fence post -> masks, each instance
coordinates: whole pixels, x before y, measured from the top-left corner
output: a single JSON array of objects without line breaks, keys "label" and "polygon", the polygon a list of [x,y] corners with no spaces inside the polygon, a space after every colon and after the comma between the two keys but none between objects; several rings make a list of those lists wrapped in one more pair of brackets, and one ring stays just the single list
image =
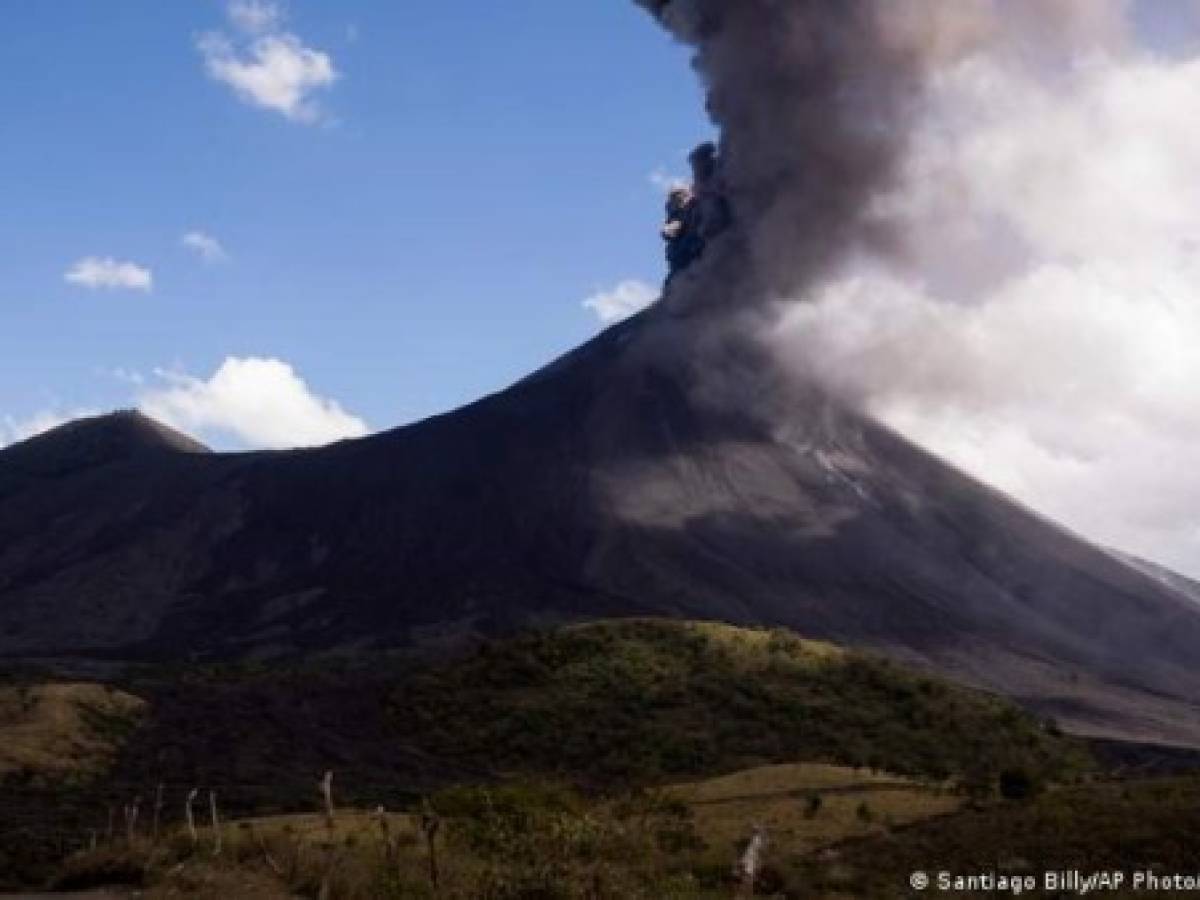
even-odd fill
[{"label": "fence post", "polygon": [[390,869],[396,865],[398,850],[398,841],[394,842],[391,835],[389,820],[384,805],[379,805],[375,811],[384,845],[386,861]]},{"label": "fence post", "polygon": [[215,790],[210,790],[209,795],[212,824],[214,835],[214,855],[219,855],[222,848],[222,838],[218,814],[216,794]]},{"label": "fence post", "polygon": [[198,836],[194,820],[193,805],[198,793],[198,788],[193,788],[187,796],[185,807],[186,822],[188,830],[193,846],[198,843]]},{"label": "fence post", "polygon": [[127,841],[132,844],[136,835],[136,826],[141,800],[141,796],[135,796],[133,802],[125,806],[124,811],[125,815],[126,831]]},{"label": "fence post", "polygon": [[767,839],[765,829],[761,826],[755,826],[753,835],[735,867],[735,874],[739,879],[741,892],[745,896],[753,896],[755,883],[761,867],[763,854],[766,848]]},{"label": "fence post", "polygon": [[156,793],[152,829],[152,841],[157,844],[159,836],[160,820],[163,803],[164,786],[162,782],[158,782],[156,789]]},{"label": "fence post", "polygon": [[332,796],[333,771],[326,771],[323,778],[318,786],[323,798],[327,828],[332,832],[335,826],[334,813],[334,808]]},{"label": "fence post", "polygon": [[422,816],[420,821],[422,830],[425,836],[429,855],[429,874],[431,884],[436,894],[438,889],[439,879],[439,873],[436,850],[436,836],[441,824],[440,819],[426,798],[423,802]]}]

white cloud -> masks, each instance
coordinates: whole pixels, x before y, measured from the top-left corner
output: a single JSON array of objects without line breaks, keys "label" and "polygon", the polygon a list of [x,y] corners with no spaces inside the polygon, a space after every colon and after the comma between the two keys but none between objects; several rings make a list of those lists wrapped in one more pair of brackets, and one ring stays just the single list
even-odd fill
[{"label": "white cloud", "polygon": [[235,27],[247,33],[256,34],[278,29],[285,17],[283,10],[279,4],[265,0],[232,0],[227,9],[227,14]]},{"label": "white cloud", "polygon": [[76,262],[63,276],[67,282],[91,289],[128,289],[149,292],[153,287],[153,277],[150,270],[132,262],[122,262],[110,257],[86,257]]},{"label": "white cloud", "polygon": [[228,8],[229,15],[236,28],[248,36],[247,40],[235,41],[218,31],[200,36],[197,44],[209,76],[233,89],[236,95],[246,103],[279,112],[292,121],[310,123],[321,120],[321,110],[312,95],[317,91],[330,88],[339,76],[332,59],[327,53],[308,47],[294,34],[280,30],[282,11],[275,3],[235,1]]},{"label": "white cloud", "polygon": [[623,281],[611,290],[601,291],[584,300],[582,305],[595,313],[602,323],[611,324],[625,319],[647,307],[657,299],[660,292],[656,287],[643,281],[630,279]]},{"label": "white cloud", "polygon": [[228,255],[221,243],[214,237],[202,231],[190,231],[182,236],[181,241],[182,246],[197,253],[203,261],[213,263],[228,260]]},{"label": "white cloud", "polygon": [[1129,46],[1076,58],[1052,73],[1000,54],[975,59],[939,75],[900,190],[883,204],[899,215],[910,246],[903,264],[861,261],[844,277],[817,290],[814,302],[793,305],[777,335],[782,352],[858,398],[881,419],[958,465],[1102,544],[1119,547],[1195,575],[1200,573],[1200,325],[1200,205],[1196,201],[1200,122],[1191,112],[1200,93],[1200,58],[1169,59]]},{"label": "white cloud", "polygon": [[278,359],[228,357],[207,380],[181,372],[158,371],[159,383],[140,392],[137,406],[148,415],[185,432],[230,436],[245,447],[275,449],[321,445],[344,438],[364,436],[370,430],[363,420],[343,410],[337,402],[315,395],[289,364]]}]

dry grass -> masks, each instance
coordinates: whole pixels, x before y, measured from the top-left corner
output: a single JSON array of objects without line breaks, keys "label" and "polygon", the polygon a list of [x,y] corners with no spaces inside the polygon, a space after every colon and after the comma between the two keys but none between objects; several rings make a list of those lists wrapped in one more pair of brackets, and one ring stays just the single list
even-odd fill
[{"label": "dry grass", "polygon": [[[436,895],[428,882],[425,847],[419,841],[406,842],[390,855],[372,832],[373,816],[360,812],[340,812],[332,837],[318,814],[259,819],[231,824],[222,854],[214,857],[207,834],[195,849],[178,834],[170,838],[176,849],[118,844],[75,858],[74,870],[100,885],[105,871],[137,870],[148,873],[142,896],[150,900],[179,897],[260,900],[297,896],[347,900],[515,898],[532,896],[566,900],[715,899],[735,895],[728,875],[737,847],[758,823],[767,827],[769,842],[758,894],[772,896],[885,898],[908,896],[907,874],[935,863],[952,871],[984,871],[1001,863],[1005,871],[1030,872],[1118,863],[1127,869],[1157,867],[1166,872],[1195,870],[1199,781],[1096,782],[1052,790],[1032,801],[995,803],[954,812],[959,799],[918,783],[834,766],[773,766],[672,788],[672,793],[704,798],[694,802],[695,824],[709,846],[683,846],[674,852],[635,853],[599,860],[588,853],[527,892],[529,868],[506,868],[462,841],[439,841],[443,880]],[[820,810],[812,816],[795,796],[819,786],[825,790]],[[581,810],[585,818],[604,817],[604,802]],[[389,820],[398,828],[414,828],[410,817],[396,815]],[[655,828],[634,836],[648,847]],[[896,825],[918,823],[889,833],[888,820]],[[746,800],[746,788],[762,795]],[[865,801],[870,817],[858,812]]]},{"label": "dry grass", "polygon": [[[238,820],[229,828],[249,826],[260,829],[263,833],[285,831],[307,838],[323,840],[331,836],[324,813],[278,815]],[[378,830],[379,818],[376,813],[364,810],[351,810],[339,809],[335,815],[333,837],[341,839],[364,830]],[[386,816],[390,828],[413,829],[416,817],[408,814],[388,812]]]},{"label": "dry grass", "polygon": [[[732,859],[735,847],[752,833],[755,826],[765,827],[770,841],[769,857],[786,860],[847,839],[884,832],[894,826],[905,825],[954,812],[961,807],[963,799],[944,790],[885,773],[819,764],[799,764],[761,767],[668,789],[671,795],[687,802],[694,810],[696,829],[709,847],[714,859]],[[813,797],[819,797],[819,808],[814,809]]]},{"label": "dry grass", "polygon": [[799,795],[814,791],[875,785],[912,784],[909,780],[888,774],[831,765],[803,763],[757,767],[702,781],[678,785],[667,789],[671,795],[690,803],[725,801],[741,797],[790,793]]},{"label": "dry grass", "polygon": [[[676,857],[674,865],[682,871],[721,872],[728,870],[740,846],[758,825],[766,829],[769,840],[766,862],[778,871],[789,872],[806,856],[847,839],[867,837],[959,810],[963,798],[931,786],[888,774],[822,764],[798,764],[759,767],[712,779],[667,787],[663,793],[688,805],[700,844]],[[149,897],[182,896],[174,891],[195,889],[206,879],[227,885],[240,869],[256,886],[253,894],[249,880],[241,888],[241,896],[275,897],[259,848],[268,848],[278,865],[292,874],[286,881],[319,884],[327,860],[336,859],[333,896],[359,899],[380,890],[379,873],[387,870],[378,815],[364,811],[340,810],[332,832],[321,814],[274,816],[229,823],[224,829],[224,860],[205,859],[204,848],[213,846],[210,833],[201,830],[201,856],[152,887]],[[402,838],[390,867],[393,896],[420,896],[427,859],[416,816],[388,813],[388,835]],[[447,897],[471,896],[471,885],[478,884],[486,863],[439,839],[439,853],[447,863],[443,893]],[[679,896],[727,896],[723,888],[695,884]],[[642,896],[631,883],[616,893],[603,896]],[[810,797],[820,795],[820,808],[813,812]],[[213,866],[234,867],[220,875]]]},{"label": "dry grass", "polygon": [[122,741],[145,710],[147,705],[137,697],[102,685],[87,683],[58,683],[27,686],[0,686],[0,777],[17,773],[55,777],[89,775],[103,771],[112,761]]}]

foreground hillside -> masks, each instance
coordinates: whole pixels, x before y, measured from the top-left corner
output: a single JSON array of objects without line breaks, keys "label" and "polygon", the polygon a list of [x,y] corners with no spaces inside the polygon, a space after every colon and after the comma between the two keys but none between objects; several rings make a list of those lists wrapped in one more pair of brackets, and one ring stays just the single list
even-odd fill
[{"label": "foreground hillside", "polygon": [[659,620],[633,620],[569,627],[481,645],[451,660],[375,655],[290,666],[144,672],[119,684],[122,690],[146,703],[135,726],[122,732],[107,771],[83,773],[67,785],[60,772],[31,770],[4,783],[9,802],[1,815],[8,870],[34,879],[56,841],[36,841],[49,833],[61,844],[75,846],[92,831],[105,836],[113,810],[121,833],[123,809],[141,798],[143,828],[162,783],[162,826],[177,827],[190,789],[216,790],[223,815],[253,816],[312,809],[318,800],[315,781],[323,771],[333,771],[339,803],[363,807],[412,808],[451,785],[487,785],[516,782],[570,785],[592,799],[774,764],[817,763],[866,768],[976,796],[994,795],[1005,778],[1029,786],[1074,781],[1094,767],[1081,745],[999,697],[958,687],[866,654],[800,638],[791,633]]},{"label": "foreground hillside", "polygon": [[[258,898],[325,896],[339,900],[379,900],[383,898],[600,898],[728,897],[735,885],[731,866],[758,827],[770,836],[770,852],[756,881],[773,892],[793,884],[799,862],[834,843],[867,838],[954,813],[965,804],[962,796],[893,776],[819,764],[755,768],[717,779],[673,785],[660,792],[587,796],[544,782],[482,788],[455,788],[432,795],[418,814],[335,810],[332,822],[320,814],[247,818],[220,828],[221,851],[215,855],[217,832],[203,827],[195,840],[177,831],[157,843],[139,836],[75,855],[61,869],[54,883],[69,889],[121,883],[147,890],[147,897]],[[437,834],[427,834],[428,822],[438,822]]]},{"label": "foreground hillside", "polygon": [[57,659],[81,672],[99,663],[284,659],[333,650],[387,650],[506,635],[534,625],[641,615],[783,627],[927,667],[968,684],[1003,692],[1080,733],[1200,747],[1200,606],[1174,587],[1085,542],[943,463],[809,383],[780,383],[769,359],[701,316],[680,319],[652,307],[511,387],[443,417],[319,449],[280,453],[216,454],[134,413],[78,422],[0,451],[0,656]]},{"label": "foreground hillside", "polygon": [[[794,766],[741,772],[730,778],[675,786],[664,793],[596,800],[544,785],[450,791],[433,796],[422,815],[337,811],[332,823],[317,815],[245,820],[222,827],[219,854],[213,830],[202,828],[195,841],[177,832],[156,843],[141,837],[77,855],[60,870],[56,883],[64,887],[135,886],[147,900],[184,896],[206,900],[318,897],[339,900],[522,898],[526,900],[689,900],[757,895],[800,900],[921,897],[910,888],[912,874],[988,877],[1005,887],[954,892],[966,896],[1078,897],[1076,884],[1047,884],[1044,873],[1125,871],[1124,890],[1102,892],[1113,897],[1188,895],[1200,884],[1200,854],[1192,837],[1200,828],[1200,777],[1115,783],[1095,782],[1052,790],[1034,797],[973,802],[919,784],[830,767]],[[755,832],[766,838],[753,882],[734,876],[734,868]],[[1166,879],[1174,873],[1191,880],[1174,889]],[[430,841],[428,823],[439,824]]]},{"label": "foreground hillside", "polygon": [[553,774],[584,786],[647,785],[772,762],[820,760],[939,780],[971,772],[992,777],[1008,764],[1019,764],[1058,778],[1081,766],[1076,743],[999,697],[951,685],[870,655],[802,639],[789,632],[659,620],[628,620],[569,627],[481,645],[451,661],[401,657],[357,658],[298,667],[221,669],[146,677],[128,688],[149,701],[153,712],[126,745],[116,778],[159,772],[163,781],[279,787],[295,787],[307,800],[313,772],[342,767],[344,789],[365,791],[387,783],[419,792],[444,782]]}]

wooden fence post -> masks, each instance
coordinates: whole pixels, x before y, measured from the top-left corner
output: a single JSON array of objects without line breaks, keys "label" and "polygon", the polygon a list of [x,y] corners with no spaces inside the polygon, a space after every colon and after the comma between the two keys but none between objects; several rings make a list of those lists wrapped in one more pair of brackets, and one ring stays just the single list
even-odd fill
[{"label": "wooden fence post", "polygon": [[332,791],[333,771],[326,771],[323,778],[318,786],[323,798],[327,828],[332,832],[335,826],[334,812],[334,808],[332,796]]},{"label": "wooden fence post", "polygon": [[431,885],[436,893],[438,889],[439,877],[436,848],[436,836],[441,824],[440,819],[426,798],[423,802],[423,808],[420,822],[427,844],[429,859],[429,873]]},{"label": "wooden fence post", "polygon": [[222,838],[218,814],[216,794],[215,790],[210,790],[209,794],[211,818],[214,835],[214,855],[220,855],[222,847]]},{"label": "wooden fence post", "polygon": [[125,806],[124,810],[125,816],[127,842],[132,843],[136,835],[136,826],[141,800],[141,796],[135,796],[133,802]]},{"label": "wooden fence post", "polygon": [[193,788],[187,796],[185,807],[185,814],[187,827],[193,846],[198,845],[198,836],[195,824],[193,806],[195,799],[199,793],[199,788]]},{"label": "wooden fence post", "polygon": [[390,869],[396,866],[399,844],[398,839],[393,841],[391,833],[389,820],[384,806],[380,805],[375,811],[384,845],[386,861]]},{"label": "wooden fence post", "polygon": [[158,843],[161,813],[163,805],[164,784],[160,781],[156,788],[156,792],[152,830],[152,839],[154,843]]},{"label": "wooden fence post", "polygon": [[765,829],[761,826],[755,826],[753,835],[746,848],[735,865],[735,876],[739,879],[741,895],[752,897],[754,893],[754,886],[762,864],[762,857],[766,849],[767,840]]}]

